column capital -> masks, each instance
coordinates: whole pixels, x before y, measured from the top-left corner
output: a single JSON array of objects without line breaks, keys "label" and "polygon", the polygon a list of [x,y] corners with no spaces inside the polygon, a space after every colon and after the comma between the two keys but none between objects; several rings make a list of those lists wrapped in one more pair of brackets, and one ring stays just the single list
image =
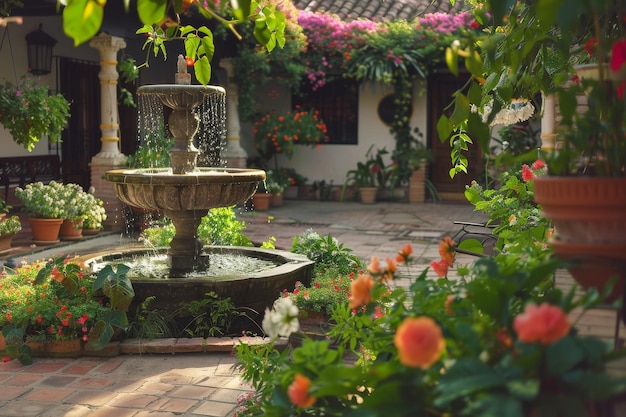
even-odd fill
[{"label": "column capital", "polygon": [[126,43],[123,38],[103,33],[97,35],[91,40],[89,44],[90,46],[99,50],[102,52],[107,51],[112,51],[117,52],[117,51],[126,47]]}]

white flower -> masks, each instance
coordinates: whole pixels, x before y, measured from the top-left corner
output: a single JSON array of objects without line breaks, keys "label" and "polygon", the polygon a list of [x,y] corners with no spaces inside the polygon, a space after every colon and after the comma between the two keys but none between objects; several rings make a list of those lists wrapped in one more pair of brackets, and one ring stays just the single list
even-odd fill
[{"label": "white flower", "polygon": [[274,302],[271,310],[267,307],[262,324],[263,331],[271,338],[274,339],[279,336],[287,337],[292,333],[299,331],[300,328],[298,318],[299,310],[290,297],[281,297]]},{"label": "white flower", "polygon": [[[525,100],[515,99],[507,107],[500,109],[488,126],[492,127],[495,125],[510,125],[528,120],[534,113],[535,109],[532,103]],[[492,111],[493,105],[493,99],[483,105],[482,110],[474,105],[470,105],[470,111],[474,113],[478,112],[482,117],[482,121],[486,123]]]}]

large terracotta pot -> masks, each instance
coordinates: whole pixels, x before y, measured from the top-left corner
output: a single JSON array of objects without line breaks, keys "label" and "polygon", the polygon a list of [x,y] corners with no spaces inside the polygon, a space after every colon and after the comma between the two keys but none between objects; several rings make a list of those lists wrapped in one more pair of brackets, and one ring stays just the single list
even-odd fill
[{"label": "large terracotta pot", "polygon": [[548,177],[537,178],[534,183],[535,201],[542,206],[542,214],[553,222],[556,236],[552,243],[553,249],[558,257],[572,262],[572,267],[568,268],[573,277],[585,288],[595,287],[601,291],[611,277],[618,277],[612,294],[608,299],[615,299],[622,295],[626,276],[626,178],[562,177]]},{"label": "large terracotta pot", "polygon": [[28,220],[31,226],[34,243],[43,245],[48,244],[53,244],[59,242],[59,234],[60,228],[63,222],[63,219],[51,219],[29,218]]},{"label": "large terracotta pot", "polygon": [[71,220],[65,219],[62,224],[60,229],[59,236],[60,240],[67,241],[80,240],[83,236],[82,232],[82,228],[83,220]]},{"label": "large terracotta pot", "polygon": [[359,190],[360,197],[361,203],[366,204],[374,204],[376,201],[377,194],[378,192],[378,188],[376,187],[360,187]]}]

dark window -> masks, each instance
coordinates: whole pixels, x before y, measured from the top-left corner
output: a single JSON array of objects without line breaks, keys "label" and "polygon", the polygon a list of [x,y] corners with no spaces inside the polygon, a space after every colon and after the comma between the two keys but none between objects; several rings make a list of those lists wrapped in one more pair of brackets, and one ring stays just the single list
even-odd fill
[{"label": "dark window", "polygon": [[322,119],[327,125],[329,141],[328,144],[358,144],[358,83],[353,80],[340,79],[328,83],[315,91],[305,88],[302,89],[300,95],[292,97],[292,103],[306,109],[312,108],[318,110]]}]

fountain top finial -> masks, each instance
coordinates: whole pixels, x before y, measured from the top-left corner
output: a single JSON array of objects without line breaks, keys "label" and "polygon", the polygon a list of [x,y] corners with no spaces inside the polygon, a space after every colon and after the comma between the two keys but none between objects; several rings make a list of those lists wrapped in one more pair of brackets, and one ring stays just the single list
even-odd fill
[{"label": "fountain top finial", "polygon": [[175,75],[175,84],[184,85],[191,85],[191,75],[187,71],[187,64],[185,59],[183,55],[179,53],[177,60],[177,72]]}]

